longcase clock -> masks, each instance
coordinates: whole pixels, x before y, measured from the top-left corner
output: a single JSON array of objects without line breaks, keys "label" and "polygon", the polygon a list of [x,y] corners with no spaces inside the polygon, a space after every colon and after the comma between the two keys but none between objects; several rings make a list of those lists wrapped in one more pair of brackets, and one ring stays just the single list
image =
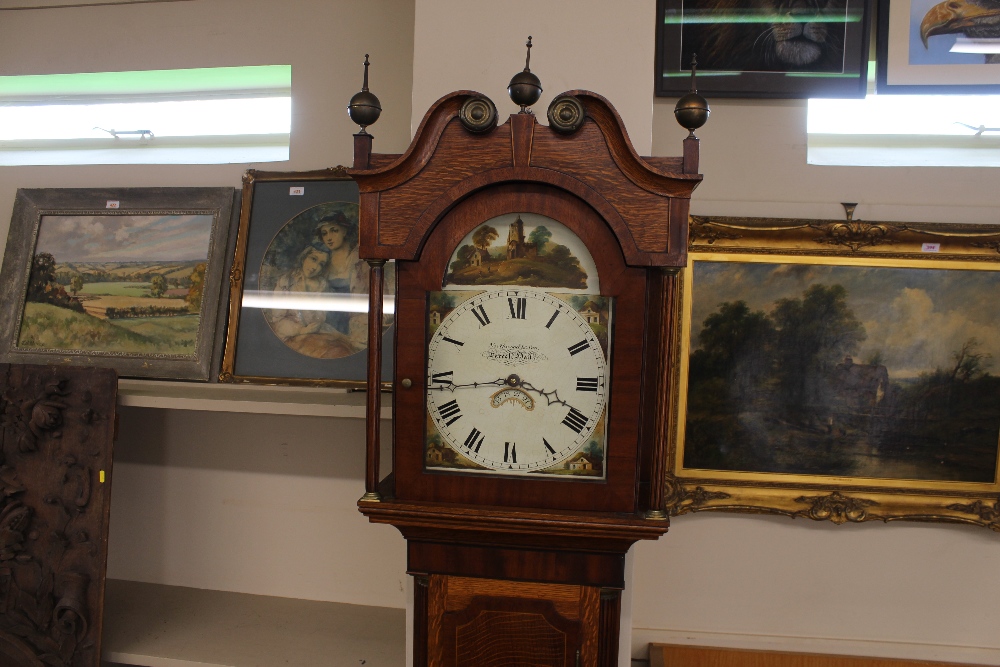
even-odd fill
[{"label": "longcase clock", "polygon": [[[366,494],[357,504],[370,521],[395,525],[407,540],[408,572],[415,577],[415,665],[616,665],[625,553],[636,540],[659,538],[669,527],[663,509],[664,454],[669,431],[671,316],[678,269],[685,264],[689,198],[698,183],[698,140],[690,134],[677,158],[638,157],[615,109],[601,96],[581,90],[560,94],[549,107],[547,126],[526,108],[536,100],[516,96],[533,85],[527,66],[509,90],[523,110],[498,125],[495,104],[482,94],[463,90],[443,97],[428,110],[408,150],[402,156],[372,153],[372,136],[363,129],[356,136],[353,176],[360,188],[360,254],[372,264],[369,332],[381,331],[383,299],[380,267],[390,258],[397,262],[395,365],[393,378],[392,469],[383,478],[379,466],[380,393],[368,393]],[[380,338],[371,336],[369,363],[376,387],[381,360]],[[373,105],[366,87],[351,106]]]}]

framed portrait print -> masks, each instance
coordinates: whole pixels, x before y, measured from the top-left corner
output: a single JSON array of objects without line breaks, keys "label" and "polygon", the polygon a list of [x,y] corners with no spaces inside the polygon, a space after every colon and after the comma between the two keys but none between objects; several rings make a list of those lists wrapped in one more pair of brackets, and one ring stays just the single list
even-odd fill
[{"label": "framed portrait print", "polygon": [[656,96],[676,97],[689,92],[692,61],[697,58],[698,90],[709,97],[775,98],[836,97],[842,98],[865,97],[867,85],[868,39],[872,0],[829,0],[790,4],[776,0],[757,0],[751,3],[732,0],[658,0],[655,79]]},{"label": "framed portrait print", "polygon": [[995,94],[1000,92],[1000,12],[993,3],[980,4],[969,0],[946,2],[934,0],[878,0],[877,71],[876,87],[879,93],[924,94]]},{"label": "framed portrait print", "polygon": [[[362,388],[366,386],[367,321],[369,266],[358,257],[358,188],[342,166],[332,169],[307,172],[263,172],[250,170],[245,174],[241,214],[230,280],[230,307],[225,349],[220,376],[221,382],[332,386]],[[386,312],[391,314],[395,274],[391,264],[386,267]],[[388,316],[383,334],[387,350],[392,337],[392,318]],[[383,361],[383,377],[388,381],[392,366],[391,354]]]},{"label": "framed portrait print", "polygon": [[21,189],[17,192],[0,281],[0,361],[15,363],[62,364],[111,367],[124,377],[207,381],[221,354],[221,340],[216,336],[220,315],[220,295],[235,192],[233,188],[119,188],[115,189]]},{"label": "framed portrait print", "polygon": [[841,523],[904,519],[958,522],[1000,529],[998,446],[1000,437],[1000,309],[1000,232],[989,226],[693,217],[689,265],[683,276],[684,298],[678,321],[682,326],[677,348],[677,430],[669,449],[668,502],[674,514],[708,510],[772,513]]}]

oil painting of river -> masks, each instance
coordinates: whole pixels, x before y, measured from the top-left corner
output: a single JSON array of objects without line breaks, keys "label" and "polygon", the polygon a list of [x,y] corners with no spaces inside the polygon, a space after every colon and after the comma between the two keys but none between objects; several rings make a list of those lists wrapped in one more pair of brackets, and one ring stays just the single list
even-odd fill
[{"label": "oil painting of river", "polygon": [[908,480],[995,483],[1000,431],[1000,270],[930,268],[926,263],[909,266],[852,266],[806,263],[695,260],[692,272],[686,418],[683,431],[683,468],[688,469]]}]

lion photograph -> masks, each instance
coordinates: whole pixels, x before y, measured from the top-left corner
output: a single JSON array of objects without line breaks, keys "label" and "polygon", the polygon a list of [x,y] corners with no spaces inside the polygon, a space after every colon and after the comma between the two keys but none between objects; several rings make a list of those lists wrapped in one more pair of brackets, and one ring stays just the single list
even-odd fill
[{"label": "lion photograph", "polygon": [[847,10],[845,0],[682,0],[681,69],[686,69],[696,55],[699,71],[840,73],[844,71],[844,50],[846,35]]}]

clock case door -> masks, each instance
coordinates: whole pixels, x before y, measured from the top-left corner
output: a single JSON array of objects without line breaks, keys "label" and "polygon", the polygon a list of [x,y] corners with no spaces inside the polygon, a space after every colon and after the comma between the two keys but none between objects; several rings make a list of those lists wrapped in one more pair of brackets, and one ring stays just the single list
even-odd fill
[{"label": "clock case door", "polygon": [[[605,221],[589,205],[568,193],[545,185],[505,184],[482,190],[463,200],[442,218],[426,240],[419,260],[398,262],[399,289],[396,302],[398,330],[395,378],[408,378],[412,384],[396,391],[394,409],[396,417],[394,461],[395,497],[406,500],[590,511],[635,512],[637,501],[636,479],[642,417],[638,398],[643,390],[644,342],[647,325],[648,269],[627,266],[618,243]],[[531,477],[434,471],[425,468],[427,345],[428,293],[442,289],[445,274],[455,248],[471,231],[488,219],[510,213],[533,213],[549,217],[565,225],[581,239],[594,257],[600,279],[601,294],[614,299],[615,317],[609,341],[611,363],[605,479]]]},{"label": "clock case door", "polygon": [[[441,98],[427,111],[409,147],[403,154],[373,153],[373,137],[364,130],[355,135],[354,169],[348,170],[360,189],[359,253],[372,264],[369,306],[369,387],[378,383],[382,340],[370,334],[382,324],[382,264],[396,259],[398,272],[392,436],[393,472],[383,479],[381,468],[381,393],[368,392],[365,493],[358,507],[371,521],[391,523],[404,531],[470,529],[499,530],[500,516],[518,531],[537,532],[539,540],[567,531],[592,542],[598,531],[619,546],[665,533],[665,457],[673,399],[669,362],[675,346],[673,313],[678,271],[686,264],[687,220],[691,193],[703,178],[698,172],[698,138],[689,133],[679,157],[640,157],[632,147],[619,115],[605,98],[589,91],[575,90],[557,95],[550,111],[566,103],[578,111],[572,126],[542,125],[532,112],[517,113],[501,124],[477,126],[471,112],[496,105],[475,91],[456,91]],[[615,298],[615,329],[612,350],[606,480],[562,479],[556,480],[425,472],[424,441],[427,420],[425,398],[428,292],[440,290],[449,255],[473,226],[499,215],[516,212],[537,213],[559,221],[582,239],[598,263],[602,294]]]}]

